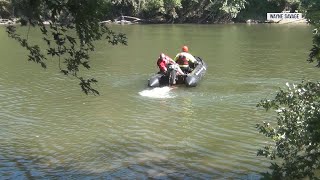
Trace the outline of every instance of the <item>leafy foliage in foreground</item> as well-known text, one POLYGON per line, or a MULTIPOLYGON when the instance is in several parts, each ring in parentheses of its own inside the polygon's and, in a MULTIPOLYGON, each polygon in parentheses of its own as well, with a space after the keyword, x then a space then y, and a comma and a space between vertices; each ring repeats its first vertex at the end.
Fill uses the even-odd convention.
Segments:
POLYGON ((71 75, 79 79, 82 90, 86 94, 91 93, 95 95, 100 93, 90 85, 97 82, 97 80, 93 78, 86 79, 78 74, 81 68, 89 69, 89 52, 94 50, 94 41, 104 39, 113 45, 122 44, 127 45, 127 40, 124 34, 117 34, 109 29, 109 28, 99 23, 104 14, 103 10, 104 2, 103 0, 71 0, 67 1, 61 0, 20 0, 16 6, 22 14, 23 20, 32 26, 39 27, 43 35, 43 39, 47 44, 46 55, 39 45, 33 45, 28 42, 28 35, 23 37, 17 33, 15 26, 8 26, 7 29, 8 35, 19 42, 21 46, 27 49, 30 53, 28 56, 28 60, 38 63, 44 68, 46 68, 46 56, 57 57, 59 64, 59 68, 64 75, 71 75), (44 24, 45 20, 49 20, 50 24, 49 26, 44 24), (76 31, 76 36, 69 35, 76 31))
MULTIPOLYGON (((317 179, 314 172, 320 168, 320 82, 302 82, 301 84, 295 85, 291 85, 287 84, 288 89, 284 90, 280 89, 276 96, 273 100, 263 100, 257 105, 267 110, 274 109, 277 113, 277 124, 272 126, 270 123, 264 122, 261 124, 257 124, 258 131, 270 139, 273 142, 258 151, 258 156, 264 156, 271 159, 273 161, 270 168, 273 172, 265 174, 267 178, 276 179, 302 179, 307 177, 310 179, 317 179)), ((320 0, 304 0, 300 3, 306 11, 308 20, 314 27, 313 47, 310 52, 308 61, 311 62, 317 61, 317 66, 320 67, 320 35, 319 31, 320 23, 320 0)))
POLYGON ((304 0, 302 3, 303 7, 308 10, 307 11, 306 18, 310 20, 308 21, 314 26, 313 35, 314 33, 313 40, 313 47, 310 51, 308 62, 312 62, 316 61, 317 63, 317 67, 320 67, 320 1, 314 0, 304 0))
POLYGON ((9 1, 5 0, 0 0, 0 17, 5 16, 3 17, 10 15, 9 8, 10 4, 9 1))
POLYGON ((288 89, 286 90, 281 90, 276 96, 274 100, 263 100, 257 105, 267 110, 274 109, 277 113, 277 125, 272 126, 271 124, 264 122, 261 124, 256 124, 259 132, 270 138, 274 143, 266 146, 262 149, 258 151, 258 155, 267 157, 273 160, 282 159, 278 162, 274 162, 270 167, 272 171, 271 175, 272 179, 301 179, 305 177, 314 178, 314 171, 319 168, 320 162, 320 90, 320 83, 304 82, 300 84, 291 86, 287 83, 288 89))

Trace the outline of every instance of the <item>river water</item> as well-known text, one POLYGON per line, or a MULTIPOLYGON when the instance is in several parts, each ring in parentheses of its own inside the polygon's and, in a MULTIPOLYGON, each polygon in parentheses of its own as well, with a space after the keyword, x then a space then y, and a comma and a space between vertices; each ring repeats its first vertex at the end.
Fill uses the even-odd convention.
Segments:
MULTIPOLYGON (((113 30, 128 34, 128 46, 112 46, 101 41, 96 43, 96 51, 91 54, 91 70, 82 72, 85 77, 95 77, 99 82, 96 87, 100 92, 101 96, 87 96, 82 93, 77 80, 59 73, 56 59, 48 59, 48 69, 44 70, 39 65, 26 61, 26 51, 19 47, 18 43, 8 38, 4 28, 0 28, 0 179, 40 179, 44 178, 69 179, 191 179, 259 179, 261 172, 266 172, 269 163, 265 158, 256 156, 257 149, 262 148, 267 139, 257 132, 255 125, 265 120, 275 121, 274 113, 256 108, 256 104, 263 98, 272 98, 279 87, 285 88, 285 82, 296 83, 305 80, 317 80, 320 71, 306 61, 312 40, 312 27, 305 25, 280 25, 260 24, 254 25, 239 24, 235 25, 149 25, 111 26, 113 30), (188 45, 191 53, 204 59, 208 65, 207 73, 198 86, 193 88, 180 87, 172 88, 167 87, 151 89, 147 88, 147 79, 157 71, 156 59, 162 51, 172 57, 179 51, 182 45, 188 45)), ((34 42, 39 43, 39 31, 31 30, 29 36, 34 42)))

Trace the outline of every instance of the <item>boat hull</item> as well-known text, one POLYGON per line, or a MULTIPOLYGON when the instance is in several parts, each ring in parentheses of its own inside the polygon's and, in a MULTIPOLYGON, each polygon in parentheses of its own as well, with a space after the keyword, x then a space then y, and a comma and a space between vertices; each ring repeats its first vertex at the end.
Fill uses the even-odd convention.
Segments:
POLYGON ((187 87, 195 87, 199 83, 201 79, 205 74, 207 69, 207 65, 201 58, 197 57, 195 58, 200 62, 190 74, 188 74, 185 80, 185 83, 187 87))
MULTIPOLYGON (((194 57, 197 59, 198 63, 198 64, 191 73, 190 73, 186 76, 177 76, 177 84, 184 84, 188 87, 193 87, 197 86, 200 81, 205 74, 207 69, 207 64, 199 57, 194 57)), ((166 75, 159 73, 150 77, 148 81, 148 86, 151 87, 158 87, 165 86, 169 85, 169 77, 166 75)))

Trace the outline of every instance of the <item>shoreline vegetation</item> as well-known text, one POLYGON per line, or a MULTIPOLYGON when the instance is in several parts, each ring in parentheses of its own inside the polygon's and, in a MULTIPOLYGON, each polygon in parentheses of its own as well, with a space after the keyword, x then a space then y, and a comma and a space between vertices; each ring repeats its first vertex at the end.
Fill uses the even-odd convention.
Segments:
MULTIPOLYGON (((295 13, 299 11, 302 15, 306 13, 306 9, 303 5, 303 1, 299 0, 232 0, 224 1, 216 0, 212 1, 204 0, 116 0, 95 0, 93 1, 83 1, 83 6, 87 6, 90 8, 97 8, 94 16, 87 14, 88 18, 92 18, 91 22, 100 22, 100 24, 119 24, 123 25, 132 24, 222 24, 245 23, 251 24, 262 23, 293 24, 308 24, 307 20, 302 18, 290 19, 285 19, 273 21, 267 21, 267 13, 295 13)), ((71 1, 50 0, 46 1, 40 0, 35 4, 31 4, 21 0, 0 0, 0 24, 19 24, 26 25, 29 23, 50 24, 50 21, 60 24, 70 24, 74 23, 74 12, 75 8, 84 8, 78 4, 70 6, 71 1), (18 18, 20 20, 13 20, 18 18)), ((85 14, 82 10, 80 15, 85 14)))
MULTIPOLYGON (((147 20, 141 19, 137 17, 127 16, 119 16, 119 17, 112 20, 108 20, 99 22, 101 24, 107 25, 112 24, 124 25, 143 24, 200 24, 198 23, 170 23, 159 21, 147 20)), ((262 21, 251 19, 249 19, 244 22, 236 22, 230 21, 232 22, 216 23, 200 23, 203 24, 238 24, 242 23, 251 24, 303 24, 307 25, 309 24, 307 20, 308 19, 302 18, 300 19, 282 19, 274 21, 275 20, 268 20, 262 21)), ((1 19, 0 17, 0 25, 17 25, 22 24, 18 18, 8 19, 1 19)), ((45 25, 49 25, 51 21, 44 21, 43 24, 45 25)))
MULTIPOLYGON (((100 24, 118 24, 122 25, 139 24, 188 24, 186 23, 169 23, 158 21, 158 22, 151 20, 144 20, 137 17, 127 16, 119 16, 119 17, 112 20, 101 21, 100 24)), ((309 24, 307 20, 308 19, 302 18, 300 19, 287 19, 273 20, 269 20, 261 21, 257 20, 249 19, 244 22, 235 22, 215 23, 201 23, 204 24, 235 24, 239 23, 256 24, 260 24, 265 23, 265 24, 269 23, 278 24, 309 24)), ((198 23, 189 23, 192 24, 200 24, 198 23)))

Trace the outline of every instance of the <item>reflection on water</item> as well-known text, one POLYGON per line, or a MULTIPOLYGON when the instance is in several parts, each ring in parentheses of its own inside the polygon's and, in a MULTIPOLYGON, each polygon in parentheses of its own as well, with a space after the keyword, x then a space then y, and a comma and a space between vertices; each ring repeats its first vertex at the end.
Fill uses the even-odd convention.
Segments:
MULTIPOLYGON (((97 42, 97 49, 91 56, 92 69, 86 75, 95 77, 99 82, 97 87, 102 95, 94 97, 82 95, 77 81, 59 74, 55 61, 48 61, 48 70, 43 70, 36 65, 25 61, 26 53, 13 41, 9 40, 4 31, 0 31, 0 54, 1 58, 0 77, 0 179, 98 179, 149 179, 258 179, 260 172, 266 171, 269 164, 264 158, 256 156, 257 149, 263 146, 266 139, 256 133, 255 124, 273 116, 257 109, 255 105, 260 99, 272 97, 279 87, 284 87, 286 82, 298 82, 304 79, 318 79, 318 71, 311 65, 305 62, 311 42, 311 28, 307 26, 248 25, 156 25, 134 26, 113 26, 114 30, 126 33, 129 39, 129 46, 112 47, 106 46, 104 42, 97 42), (207 73, 196 88, 179 87, 173 89, 168 87, 149 89, 146 80, 157 71, 156 59, 161 51, 173 57, 179 50, 182 44, 187 44, 192 53, 204 59, 209 67, 207 73)), ((39 37, 40 32, 31 31, 30 37, 39 37)))

